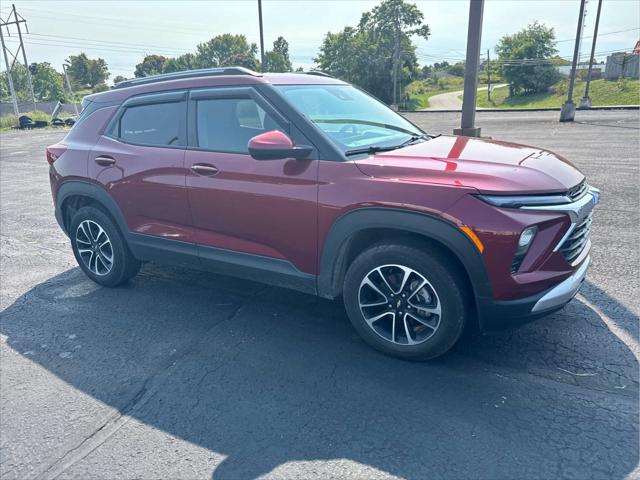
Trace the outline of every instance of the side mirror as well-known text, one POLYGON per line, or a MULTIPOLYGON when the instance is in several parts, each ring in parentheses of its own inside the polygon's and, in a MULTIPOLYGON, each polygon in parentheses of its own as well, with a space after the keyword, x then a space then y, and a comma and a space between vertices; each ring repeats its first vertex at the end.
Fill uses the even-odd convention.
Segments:
POLYGON ((250 155, 257 160, 271 160, 291 158, 300 160, 308 157, 312 151, 312 147, 308 146, 296 146, 292 140, 285 134, 276 130, 265 132, 254 137, 249 141, 248 148, 250 155))

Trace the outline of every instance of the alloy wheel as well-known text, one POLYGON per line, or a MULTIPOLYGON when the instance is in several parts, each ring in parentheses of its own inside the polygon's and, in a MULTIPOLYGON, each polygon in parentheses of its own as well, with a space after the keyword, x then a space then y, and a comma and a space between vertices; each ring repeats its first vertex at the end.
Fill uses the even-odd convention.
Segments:
POLYGON ((360 310, 368 326, 378 335, 388 341, 400 345, 415 345, 425 342, 435 334, 441 322, 441 303, 436 291, 429 281, 417 271, 402 265, 390 264, 374 268, 365 276, 360 285, 358 296, 360 310))
POLYGON ((101 276, 107 275, 112 269, 113 265, 113 248, 110 240, 105 230, 99 224, 92 220, 83 220, 78 226, 75 236, 76 247, 79 255, 83 263, 90 271, 96 275, 101 276))

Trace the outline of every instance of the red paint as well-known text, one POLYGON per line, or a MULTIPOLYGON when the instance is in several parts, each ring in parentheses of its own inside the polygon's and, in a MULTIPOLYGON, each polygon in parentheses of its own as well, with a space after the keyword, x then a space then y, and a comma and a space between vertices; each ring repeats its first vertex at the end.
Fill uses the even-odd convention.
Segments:
POLYGON ((277 130, 271 130, 273 131, 268 131, 256 136, 251 139, 248 146, 249 150, 254 149, 268 149, 272 150, 289 149, 293 148, 295 146, 292 140, 285 134, 277 130))

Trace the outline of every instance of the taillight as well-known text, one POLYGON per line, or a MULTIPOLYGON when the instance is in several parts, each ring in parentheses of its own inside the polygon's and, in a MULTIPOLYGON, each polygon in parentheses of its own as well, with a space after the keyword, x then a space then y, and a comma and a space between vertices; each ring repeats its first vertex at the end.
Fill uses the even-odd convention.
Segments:
POLYGON ((46 148, 46 156, 47 162, 51 165, 66 151, 67 147, 64 145, 59 144, 55 144, 46 148))

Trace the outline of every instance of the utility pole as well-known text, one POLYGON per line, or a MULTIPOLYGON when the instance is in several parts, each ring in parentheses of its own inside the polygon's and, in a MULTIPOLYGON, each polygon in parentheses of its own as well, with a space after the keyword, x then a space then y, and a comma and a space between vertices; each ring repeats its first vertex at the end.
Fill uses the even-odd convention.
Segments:
POLYGON ((490 67, 490 51, 491 50, 487 49, 487 98, 490 103, 491 99, 491 86, 490 67))
POLYGON ((461 121, 461 128, 453 130, 454 135, 458 135, 480 137, 481 129, 475 127, 475 120, 477 93, 482 27, 484 0, 470 0, 469 18, 467 40, 463 101, 461 121))
POLYGON ((562 104, 560 119, 561 122, 574 121, 576 108, 573 99, 573 93, 576 74, 582 29, 584 22, 584 12, 586 0, 581 0, 580 6, 580 10, 578 18, 578 23, 576 35, 574 52, 569 84, 568 95, 567 99, 563 105, 562 104))
POLYGON ((63 71, 67 86, 72 99, 72 101, 76 115, 79 115, 78 108, 74 98, 73 97, 74 93, 71 85, 69 77, 66 70, 66 66, 63 62, 62 68, 63 66, 63 71))
POLYGON ((262 1, 258 0, 259 25, 260 39, 261 64, 261 70, 264 72, 265 55, 264 48, 263 25, 262 12, 262 1))
POLYGON ((399 62, 400 47, 400 43, 399 24, 396 27, 394 42, 394 47, 393 70, 393 103, 398 109, 397 94, 398 94, 397 87, 398 68, 399 62))
POLYGON ((589 94, 591 77, 597 38, 598 32, 601 9, 602 4, 602 0, 599 0, 597 10, 591 52, 589 61, 589 65, 586 82, 585 92, 584 96, 581 101, 580 105, 580 109, 586 109, 591 108, 592 102, 589 94))
POLYGON ((12 4, 12 9, 14 17, 14 21, 17 29, 20 43, 20 49, 22 53, 23 58, 26 71, 27 82, 31 95, 34 108, 33 111, 37 111, 37 106, 34 92, 33 85, 25 50, 21 31, 20 24, 25 23, 26 25, 26 21, 24 18, 18 19, 18 15, 14 4, 12 4))
POLYGON ((15 115, 19 115, 19 111, 16 94, 11 74, 11 68, 9 62, 2 32, 2 26, 0 26, 0 40, 3 52, 6 68, 6 72, 10 93, 12 98, 12 102, 15 115))

